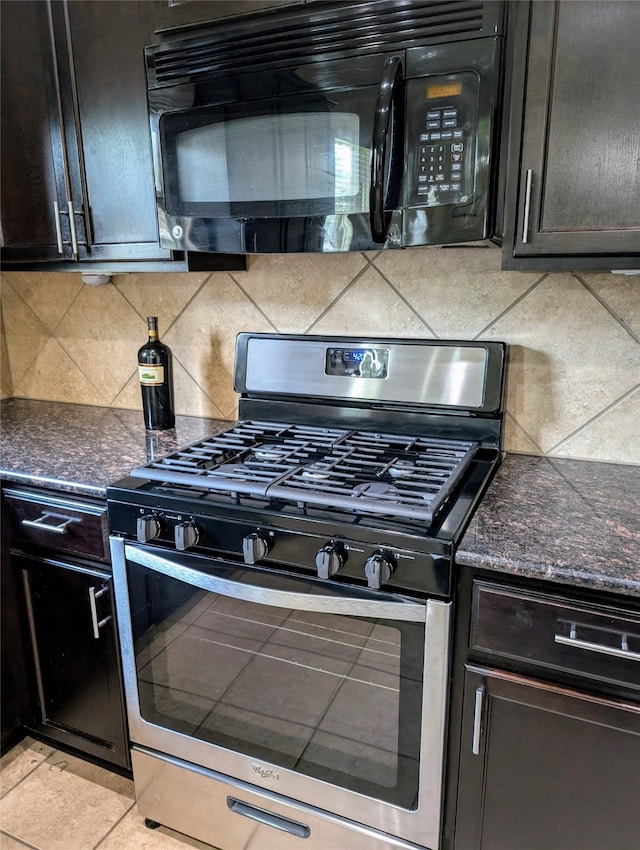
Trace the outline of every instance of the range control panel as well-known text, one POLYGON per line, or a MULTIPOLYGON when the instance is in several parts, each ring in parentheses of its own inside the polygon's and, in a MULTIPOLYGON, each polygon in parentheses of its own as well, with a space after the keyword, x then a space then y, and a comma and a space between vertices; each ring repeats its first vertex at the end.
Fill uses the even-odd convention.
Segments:
POLYGON ((314 533, 246 520, 236 521, 231 519, 173 510, 130 505, 113 500, 109 501, 109 514, 112 533, 125 537, 129 542, 149 545, 179 554, 184 552, 207 556, 213 563, 221 561, 247 566, 268 567, 286 571, 292 566, 297 574, 308 574, 326 580, 344 581, 353 585, 398 592, 412 592, 448 595, 451 591, 451 564, 447 556, 401 547, 381 534, 355 536, 348 538, 318 530, 314 533))
POLYGON ((408 80, 407 103, 410 104, 408 126, 408 178, 409 206, 433 206, 466 202, 473 196, 475 181, 475 147, 477 134, 479 79, 472 71, 442 76, 408 80))

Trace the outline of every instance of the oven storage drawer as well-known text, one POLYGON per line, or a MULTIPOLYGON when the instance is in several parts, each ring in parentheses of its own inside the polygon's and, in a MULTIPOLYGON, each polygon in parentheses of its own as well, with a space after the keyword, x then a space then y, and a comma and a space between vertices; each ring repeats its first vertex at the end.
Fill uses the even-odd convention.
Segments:
POLYGON ((12 546, 41 547, 57 552, 74 554, 109 562, 107 510, 105 505, 65 496, 7 488, 2 491, 12 546))
POLYGON ((138 812, 146 818, 164 824, 207 843, 213 842, 226 850, 242 850, 249 847, 261 850, 325 850, 329 848, 356 850, 411 850, 417 846, 314 807, 291 800, 271 791, 258 788, 174 758, 135 746, 131 749, 138 812))
POLYGON ((474 581, 470 646, 472 652, 486 653, 532 667, 542 667, 578 675, 582 678, 625 685, 640 691, 640 612, 587 603, 576 603, 554 595, 518 590, 483 581, 474 581))

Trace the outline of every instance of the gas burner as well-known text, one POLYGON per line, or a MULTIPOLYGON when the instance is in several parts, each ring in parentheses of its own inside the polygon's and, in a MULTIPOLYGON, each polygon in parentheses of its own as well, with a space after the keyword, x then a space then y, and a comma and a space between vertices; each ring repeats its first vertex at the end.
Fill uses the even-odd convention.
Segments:
POLYGON ((332 465, 325 463, 317 462, 303 468, 301 473, 303 477, 319 481, 324 481, 330 479, 332 472, 332 465))
POLYGON ((389 484, 381 481, 379 482, 367 482, 356 485, 353 489, 353 495, 365 498, 377 498, 387 496, 399 495, 397 489, 389 484))
POLYGON ((212 471, 212 475, 215 475, 236 480, 245 480, 248 478, 253 477, 251 471, 245 464, 235 463, 226 463, 228 464, 223 464, 212 471))
POLYGON ((393 478, 404 478, 411 477, 416 469, 416 465, 414 461, 410 460, 405 460, 398 458, 393 461, 386 471, 393 478))
POLYGON ((269 447, 263 446, 261 447, 257 447, 252 450, 252 455, 256 460, 269 462, 273 461, 277 461, 287 456, 287 452, 283 448, 269 447))

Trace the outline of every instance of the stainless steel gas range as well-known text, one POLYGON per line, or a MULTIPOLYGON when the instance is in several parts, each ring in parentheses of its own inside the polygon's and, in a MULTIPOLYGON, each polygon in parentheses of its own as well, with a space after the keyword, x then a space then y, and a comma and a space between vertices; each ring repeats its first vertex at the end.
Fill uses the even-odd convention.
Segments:
POLYGON ((137 803, 149 826, 160 823, 226 850, 385 850, 420 847, 437 850, 440 842, 455 556, 456 547, 500 460, 506 351, 504 343, 246 334, 237 337, 235 387, 240 393, 239 422, 231 428, 141 468, 108 489, 111 544, 137 803))

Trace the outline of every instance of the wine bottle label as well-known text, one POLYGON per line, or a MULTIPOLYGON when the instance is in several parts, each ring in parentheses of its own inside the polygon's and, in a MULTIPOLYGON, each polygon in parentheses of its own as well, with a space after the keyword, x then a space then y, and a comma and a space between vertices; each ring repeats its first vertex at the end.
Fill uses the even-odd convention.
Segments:
POLYGON ((164 365, 148 365, 138 364, 139 378, 141 384, 146 385, 161 385, 165 383, 164 365))

